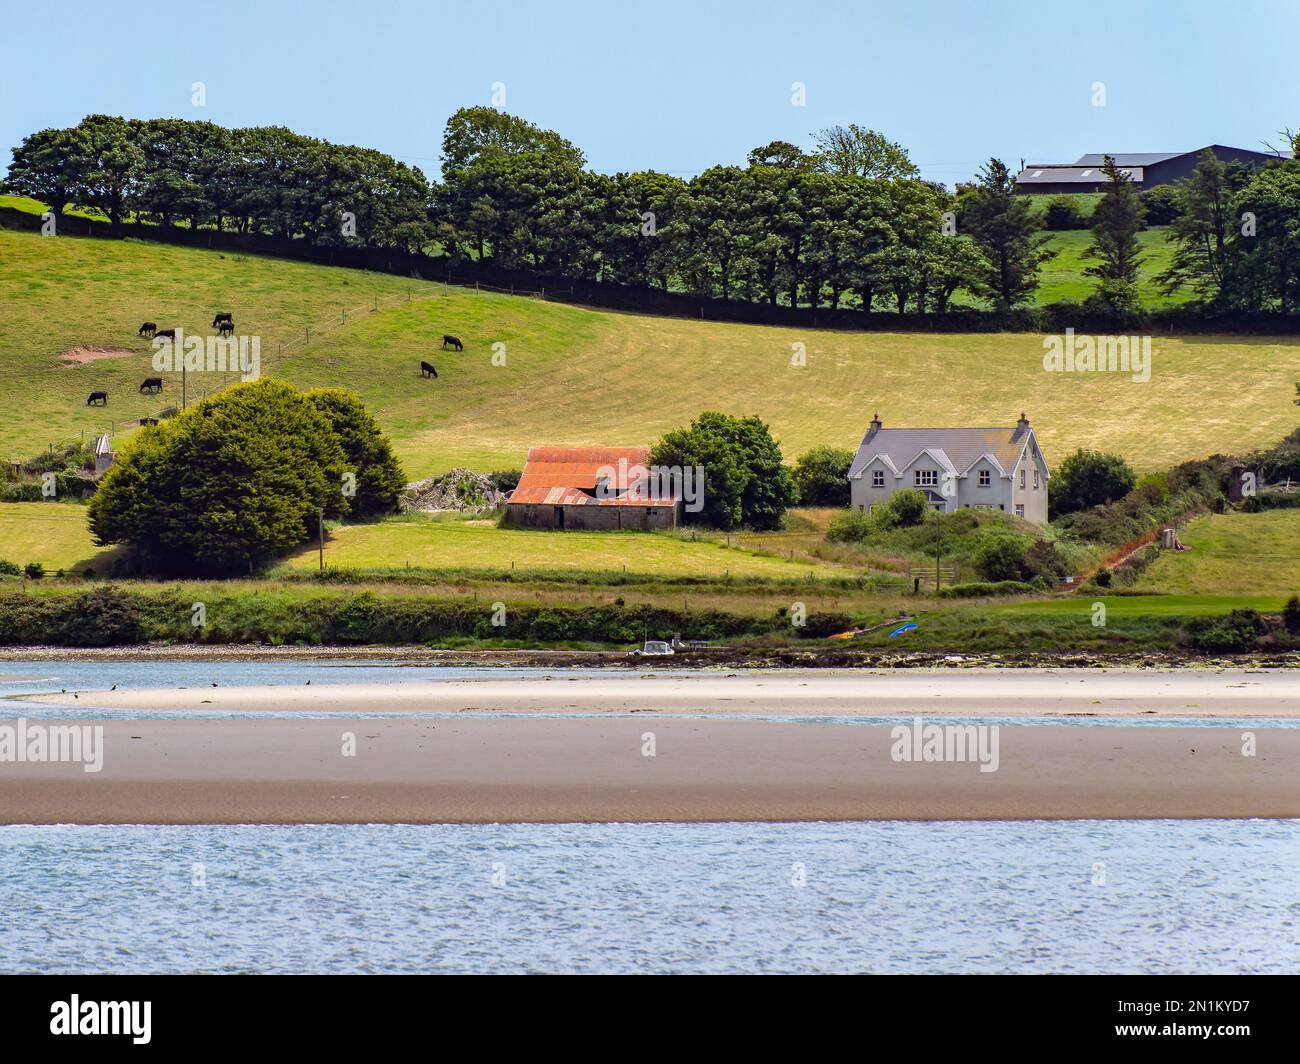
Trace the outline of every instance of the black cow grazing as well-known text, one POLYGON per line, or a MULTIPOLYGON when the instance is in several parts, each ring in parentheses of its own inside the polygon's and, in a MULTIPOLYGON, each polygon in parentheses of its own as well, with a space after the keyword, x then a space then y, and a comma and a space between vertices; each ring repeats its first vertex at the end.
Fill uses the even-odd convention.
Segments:
POLYGON ((159 330, 155 332, 154 339, 165 338, 176 339, 176 332, 174 328, 171 329, 159 330))
POLYGON ((154 377, 156 378, 145 378, 139 388, 140 393, 150 392, 152 393, 161 392, 163 388, 163 383, 162 378, 154 377))
POLYGON ((458 351, 463 351, 464 347, 463 343, 458 337, 451 335, 444 335, 442 339, 442 346, 445 350, 449 345, 458 351))
POLYGON ((153 322, 145 322, 139 327, 138 336, 147 336, 151 339, 157 331, 157 324, 153 322))
POLYGON ((426 378, 431 377, 436 379, 438 375, 435 367, 427 361, 421 361, 420 365, 422 377, 426 378))
POLYGON ((232 321, 227 320, 220 323, 219 322, 218 329, 220 336, 229 336, 233 334, 235 327, 232 321))
POLYGON ((217 327, 223 322, 233 322, 232 314, 228 312, 217 312, 214 317, 212 324, 213 329, 217 327))
POLYGON ((86 405, 107 405, 108 396, 106 391, 91 391, 86 405))

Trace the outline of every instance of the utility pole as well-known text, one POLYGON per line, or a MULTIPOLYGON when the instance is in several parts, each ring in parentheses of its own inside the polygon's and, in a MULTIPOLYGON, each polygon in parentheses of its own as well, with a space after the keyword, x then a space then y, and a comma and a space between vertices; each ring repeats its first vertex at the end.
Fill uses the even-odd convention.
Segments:
POLYGON ((323 507, 318 510, 318 534, 319 556, 319 571, 323 574, 324 569, 323 558, 323 507))
POLYGON ((182 410, 186 410, 187 398, 187 383, 186 364, 182 358, 182 410))

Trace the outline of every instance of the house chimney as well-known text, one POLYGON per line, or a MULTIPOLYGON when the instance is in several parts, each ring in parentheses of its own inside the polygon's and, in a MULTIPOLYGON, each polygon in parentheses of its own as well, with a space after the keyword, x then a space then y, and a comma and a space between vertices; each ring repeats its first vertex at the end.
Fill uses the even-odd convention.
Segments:
POLYGON ((877 411, 870 423, 868 437, 869 438, 875 435, 883 427, 877 411))
POLYGON ((1029 428, 1029 422, 1023 410, 1017 424, 1017 435, 1023 435, 1029 428))

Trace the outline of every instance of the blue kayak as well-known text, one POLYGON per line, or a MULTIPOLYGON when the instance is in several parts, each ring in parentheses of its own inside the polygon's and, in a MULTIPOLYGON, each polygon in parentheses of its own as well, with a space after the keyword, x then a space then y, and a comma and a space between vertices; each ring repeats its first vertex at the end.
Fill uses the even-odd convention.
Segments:
POLYGON ((913 630, 917 629, 918 625, 915 623, 910 623, 900 627, 892 632, 891 632, 889 637, 892 638, 913 630))

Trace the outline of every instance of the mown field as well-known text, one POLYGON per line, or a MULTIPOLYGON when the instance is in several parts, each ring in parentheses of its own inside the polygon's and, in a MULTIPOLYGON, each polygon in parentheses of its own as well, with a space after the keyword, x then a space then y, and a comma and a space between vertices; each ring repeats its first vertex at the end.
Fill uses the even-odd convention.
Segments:
POLYGON ((32 562, 40 562, 50 574, 62 569, 79 572, 88 567, 105 568, 105 560, 114 548, 95 547, 86 526, 86 509, 80 505, 51 502, 7 503, 0 503, 0 559, 22 566, 32 562))
MULTIPOLYGON (((1296 338, 1155 337, 1153 379, 1144 385, 1117 374, 1046 374, 1041 336, 818 331, 711 323, 603 312, 362 272, 142 243, 62 238, 0 230, 0 285, 7 302, 0 323, 0 386, 12 399, 0 427, 0 458, 15 458, 156 412, 179 397, 178 375, 169 375, 163 397, 138 396, 137 385, 150 370, 148 345, 134 336, 140 321, 149 319, 207 333, 213 309, 232 310, 240 329, 262 336, 263 370, 302 385, 342 385, 357 391, 387 428, 412 479, 462 465, 481 470, 518 467, 533 444, 633 444, 651 441, 706 408, 757 414, 770 422, 789 460, 818 443, 854 447, 874 410, 892 425, 1011 423, 1024 408, 1053 462, 1080 445, 1122 453, 1140 470, 1162 468, 1183 459, 1271 443, 1292 429, 1296 338), (135 355, 72 367, 60 365, 60 354, 77 345, 125 346, 135 355), (438 345, 444 331, 460 334, 467 344, 464 354, 443 353, 438 345), (96 387, 110 391, 108 408, 87 408, 84 399, 96 387), (441 375, 437 381, 419 378, 418 361, 431 356, 441 375), (806 345, 807 365, 791 366, 793 344, 806 345)), ((194 374, 191 395, 220 384, 194 374)))
POLYGON ((1197 518, 1180 531, 1180 538, 1189 551, 1162 551, 1141 577, 1135 590, 1163 592, 1175 596, 1255 593, 1274 599, 1300 593, 1300 510, 1275 510, 1258 513, 1213 514, 1197 518))
MULTIPOLYGON (((441 520, 414 515, 379 523, 339 526, 328 533, 324 551, 327 566, 354 569, 445 569, 527 573, 540 571, 641 576, 647 578, 684 577, 750 577, 789 581, 808 577, 811 566, 735 548, 706 539, 692 540, 689 534, 528 530, 496 527, 495 520, 441 520)), ((318 548, 311 543, 285 560, 288 567, 308 571, 319 568, 318 548)))

